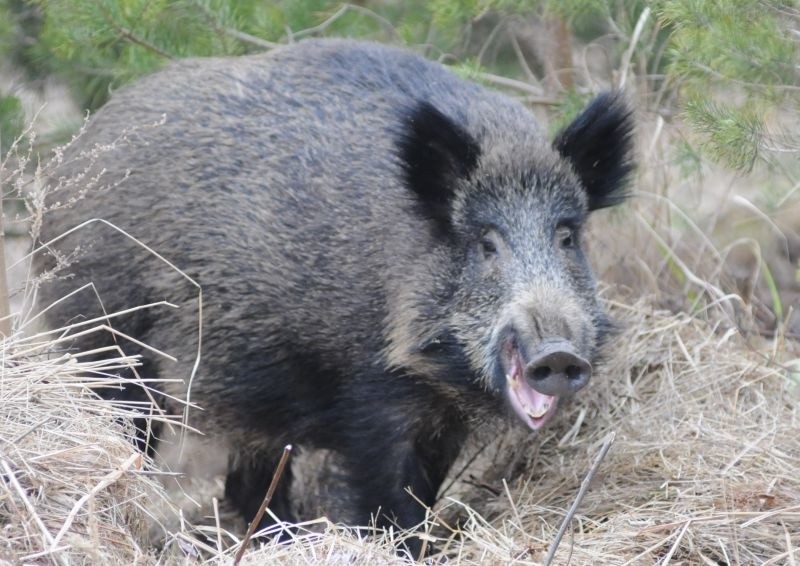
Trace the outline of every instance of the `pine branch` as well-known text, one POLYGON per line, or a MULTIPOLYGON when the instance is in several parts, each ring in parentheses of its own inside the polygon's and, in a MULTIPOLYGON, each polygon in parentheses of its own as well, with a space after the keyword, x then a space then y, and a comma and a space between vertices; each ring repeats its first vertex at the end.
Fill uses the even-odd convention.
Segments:
POLYGON ((129 30, 123 27, 116 22, 105 7, 101 7, 101 10, 106 21, 122 38, 134 44, 144 48, 170 60, 174 59, 174 57, 157 46, 137 36, 129 30))

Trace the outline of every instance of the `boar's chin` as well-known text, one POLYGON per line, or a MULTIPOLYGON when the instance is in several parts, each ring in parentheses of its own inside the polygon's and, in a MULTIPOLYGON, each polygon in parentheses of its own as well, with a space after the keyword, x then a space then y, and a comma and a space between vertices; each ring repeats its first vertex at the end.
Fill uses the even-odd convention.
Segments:
POLYGON ((537 391, 528 384, 523 375, 524 363, 519 349, 514 345, 509 344, 503 351, 503 361, 502 365, 505 372, 506 382, 506 394, 513 410, 526 425, 533 430, 539 430, 557 411, 558 397, 544 394, 537 391))

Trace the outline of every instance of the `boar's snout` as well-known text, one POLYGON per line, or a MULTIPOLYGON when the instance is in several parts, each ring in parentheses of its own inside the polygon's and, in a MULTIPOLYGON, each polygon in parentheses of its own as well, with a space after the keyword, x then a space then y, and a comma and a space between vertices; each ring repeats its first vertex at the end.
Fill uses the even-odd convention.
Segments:
POLYGON ((525 379, 536 392, 552 396, 563 396, 573 394, 585 386, 588 382, 592 372, 592 368, 589 362, 579 356, 568 341, 561 339, 553 339, 542 342, 532 356, 524 371, 525 379))

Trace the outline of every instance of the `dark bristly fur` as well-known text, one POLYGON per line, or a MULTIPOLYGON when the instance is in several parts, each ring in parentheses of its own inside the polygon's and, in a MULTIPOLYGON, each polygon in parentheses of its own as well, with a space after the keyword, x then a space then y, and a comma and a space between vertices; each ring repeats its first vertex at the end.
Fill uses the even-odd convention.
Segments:
POLYGON ((462 128, 429 103, 421 101, 410 113, 407 119, 407 127, 400 140, 400 155, 405 168, 407 184, 421 200, 421 212, 440 222, 446 227, 450 220, 450 206, 459 180, 466 179, 476 165, 480 150, 475 140, 462 128))
POLYGON ((634 168, 630 158, 632 152, 633 138, 631 111, 620 93, 604 93, 596 98, 583 113, 557 136, 554 145, 558 152, 571 161, 589 196, 589 210, 595 210, 616 205, 626 200, 626 180, 634 168))
MULTIPOLYGON (((550 337, 562 339, 587 360, 596 359, 606 320, 596 297, 595 282, 580 246, 581 227, 589 211, 616 203, 630 169, 631 115, 620 96, 601 95, 551 146, 523 105, 452 75, 446 68, 394 47, 340 40, 298 42, 266 54, 238 58, 181 61, 119 92, 92 118, 83 137, 71 147, 56 176, 99 175, 110 187, 50 216, 43 237, 49 239, 88 218, 101 217, 134 234, 197 280, 203 286, 203 357, 191 396, 205 411, 191 414, 190 425, 226 439, 233 449, 225 492, 249 520, 260 502, 284 444, 335 451, 349 488, 329 514, 333 519, 364 525, 379 510, 378 525, 413 526, 424 519, 424 510, 406 491, 407 487, 430 506, 472 423, 487 413, 508 412, 502 341, 513 339, 525 356, 550 337), (126 127, 156 123, 165 115, 163 126, 139 129, 89 167, 88 151, 96 144, 111 145, 126 127)), ((123 342, 126 351, 147 357, 143 378, 188 378, 197 345, 197 290, 132 243, 99 226, 58 243, 62 251, 83 250, 69 271, 76 274, 41 289, 43 307, 92 279, 109 312, 164 299, 182 307, 176 311, 143 311, 113 321, 119 330, 178 357, 178 365, 123 342)), ((92 317, 102 312, 93 293, 85 292, 51 310, 47 319, 55 327, 78 315, 92 317)), ((292 517, 288 469, 274 498, 274 511, 289 521, 292 517)), ((171 396, 185 397, 186 382, 165 385, 171 396)), ((83 341, 75 346, 86 349, 105 344, 83 341)), ((125 395, 142 398, 133 382, 125 395)), ((53 257, 46 256, 39 267, 53 267, 53 257)), ((53 194, 50 199, 67 202, 69 195, 53 194)))

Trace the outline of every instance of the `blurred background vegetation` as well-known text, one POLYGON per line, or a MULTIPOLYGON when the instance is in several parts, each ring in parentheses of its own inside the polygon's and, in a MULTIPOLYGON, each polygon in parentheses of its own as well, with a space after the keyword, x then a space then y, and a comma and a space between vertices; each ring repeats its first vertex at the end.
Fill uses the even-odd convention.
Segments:
MULTIPOLYGON (((661 263, 647 274, 659 290, 669 281, 674 308, 698 311, 730 291, 741 295, 762 332, 800 333, 800 318, 792 313, 800 303, 800 204, 800 131, 797 118, 800 107, 800 8, 795 0, 369 0, 349 3, 313 0, 0 0, 0 154, 36 116, 49 126, 30 129, 40 156, 51 146, 68 140, 88 111, 97 110, 117 88, 180 57, 248 54, 311 37, 344 36, 404 45, 453 68, 458 73, 520 98, 555 132, 601 89, 624 88, 637 106, 641 160, 637 189, 646 200, 670 201, 659 210, 637 218, 661 263), (697 281, 714 281, 714 293, 697 281)), ((627 262, 630 273, 637 270, 629 257, 609 259, 609 266, 627 262)))
MULTIPOLYGON (((102 105, 114 89, 177 58, 192 56, 241 55, 312 36, 348 36, 409 45, 479 80, 530 95, 532 102, 549 103, 567 119, 601 83, 623 85, 630 71, 647 109, 669 116, 679 112, 698 135, 693 149, 744 171, 773 152, 798 151, 798 141, 791 130, 780 132, 769 126, 781 109, 798 110, 798 10, 795 1, 753 0, 368 0, 349 4, 320 0, 0 0, 0 54, 24 71, 27 79, 34 82, 57 78, 68 84, 79 106, 92 111, 102 105)), ((7 86, 0 100, 0 120, 7 140, 21 129, 21 104, 7 86)))

